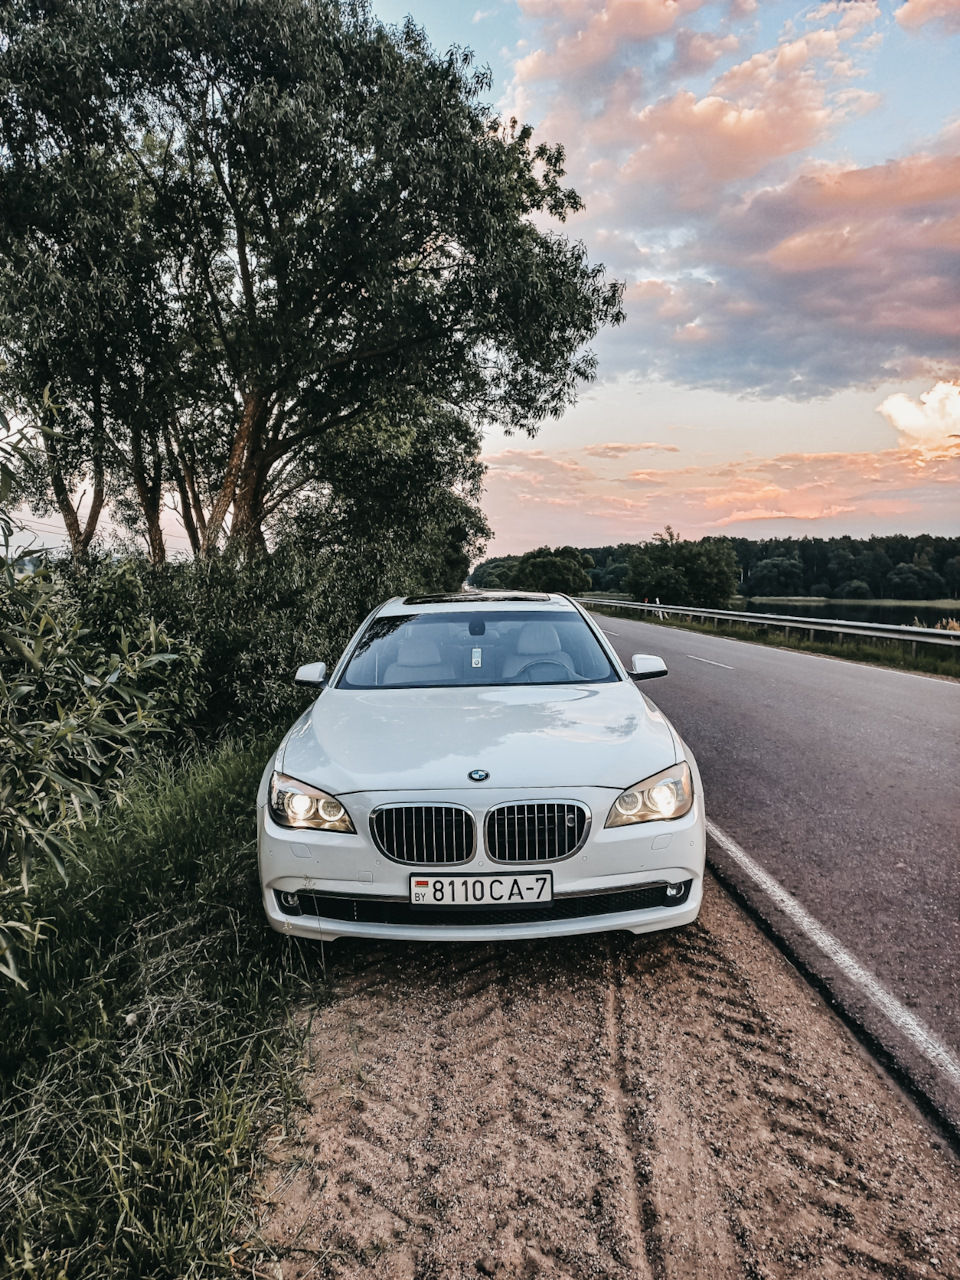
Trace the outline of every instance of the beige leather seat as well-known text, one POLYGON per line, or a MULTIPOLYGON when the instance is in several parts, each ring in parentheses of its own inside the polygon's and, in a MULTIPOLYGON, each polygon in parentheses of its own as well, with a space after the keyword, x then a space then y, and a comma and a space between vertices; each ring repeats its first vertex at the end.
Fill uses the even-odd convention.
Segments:
POLYGON ((397 661, 389 666, 384 673, 382 685, 411 684, 430 684, 454 680, 453 665, 443 661, 439 648, 435 641, 425 638, 411 638, 400 642, 397 661))
POLYGON ((576 676, 576 670, 569 656, 562 650, 560 640, 555 626, 545 622, 531 622, 524 625, 519 634, 516 653, 506 656, 501 677, 508 679, 517 675, 523 668, 539 661, 562 665, 576 676))

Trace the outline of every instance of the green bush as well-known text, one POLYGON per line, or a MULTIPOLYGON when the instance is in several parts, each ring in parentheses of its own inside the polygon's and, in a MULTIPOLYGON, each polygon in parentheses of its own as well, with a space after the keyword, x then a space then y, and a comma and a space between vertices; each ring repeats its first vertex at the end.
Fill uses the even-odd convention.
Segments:
POLYGON ((332 666, 363 617, 387 596, 459 585, 463 573, 462 544, 477 531, 456 526, 447 512, 444 526, 414 533, 400 525, 368 540, 353 535, 347 553, 326 528, 311 532, 307 520, 272 553, 240 563, 224 559, 170 564, 156 570, 144 559, 104 560, 79 566, 69 563, 17 578, 8 564, 0 588, 0 973, 16 978, 16 954, 37 939, 39 924, 29 894, 32 867, 39 856, 53 861, 66 877, 72 834, 95 816, 107 798, 121 798, 123 779, 135 761, 142 770, 158 752, 175 757, 195 743, 207 743, 225 735, 249 739, 297 717, 306 698, 293 684, 294 671, 303 662, 322 659, 332 666))
MULTIPOLYGON (((17 978, 16 951, 38 938, 39 926, 28 896, 36 862, 52 862, 63 878, 71 837, 122 784, 124 774, 148 735, 192 714, 193 695, 187 671, 189 656, 175 653, 163 632, 139 615, 128 632, 121 616, 89 626, 78 596, 45 572, 17 577, 8 563, 0 575, 0 975, 17 978), (171 680, 170 669, 179 664, 182 673, 171 680)), ((83 603, 94 610, 115 586, 136 585, 135 576, 109 567, 100 580, 100 601, 95 592, 83 603)))
POLYGON ((462 548, 477 531, 458 527, 413 531, 399 526, 362 536, 353 533, 348 544, 330 537, 330 528, 310 529, 310 511, 300 510, 298 528, 291 528, 273 552, 244 561, 221 559, 174 562, 155 568, 143 557, 81 565, 58 564, 53 576, 61 591, 71 600, 85 630, 107 648, 125 635, 162 635, 184 660, 144 686, 173 750, 225 734, 240 736, 262 733, 298 715, 305 697, 292 683, 296 667, 307 661, 334 663, 367 613, 392 595, 457 589, 467 568, 462 548))
POLYGON ((369 611, 392 595, 438 590, 437 565, 400 540, 384 539, 352 546, 349 556, 331 548, 315 550, 302 544, 283 544, 271 555, 240 564, 222 560, 170 564, 157 571, 142 563, 146 611, 161 621, 168 632, 186 640, 199 657, 195 678, 197 703, 192 734, 205 740, 211 735, 261 733, 300 714, 305 695, 292 684, 296 667, 310 660, 334 664, 350 638, 369 611))

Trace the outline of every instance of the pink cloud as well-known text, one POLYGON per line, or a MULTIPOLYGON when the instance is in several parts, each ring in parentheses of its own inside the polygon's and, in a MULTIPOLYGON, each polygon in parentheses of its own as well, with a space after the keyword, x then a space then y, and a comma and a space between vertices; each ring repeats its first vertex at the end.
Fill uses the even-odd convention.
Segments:
POLYGON ((677 453, 681 450, 676 446, 660 444, 656 442, 624 443, 613 442, 586 446, 580 451, 592 457, 616 459, 636 451, 653 451, 671 453, 677 453))
POLYGON ((576 28, 555 38, 553 48, 536 50, 519 61, 516 70, 521 81, 561 78, 577 75, 609 59, 624 43, 644 41, 669 33, 682 17, 699 9, 704 0, 609 0, 602 4, 569 3, 564 0, 555 3, 548 0, 527 1, 520 6, 528 15, 548 20, 559 20, 576 28))
POLYGON ((835 505, 827 508, 812 506, 807 508, 795 507, 791 510, 776 508, 767 509, 762 507, 734 511, 714 523, 716 528, 722 528, 732 524, 765 520, 780 520, 787 519, 815 521, 854 511, 854 506, 835 505))
POLYGON ((931 449, 922 432, 953 425, 955 387, 939 388, 918 403, 903 397, 883 406, 884 415, 914 429, 914 435, 901 429, 901 446, 875 452, 785 453, 766 458, 743 457, 673 469, 663 468, 631 472, 616 481, 571 477, 560 490, 529 486, 519 491, 495 475, 490 476, 485 508, 497 534, 497 545, 508 550, 523 550, 552 539, 582 545, 646 538, 669 522, 692 538, 716 530, 789 529, 791 520, 816 531, 836 531, 829 522, 856 519, 867 533, 873 521, 885 523, 918 514, 944 521, 955 509, 955 492, 960 479, 960 439, 955 447, 931 449), (614 484, 639 490, 628 495, 610 491, 614 484))
MULTIPOLYGON (((700 0, 518 0, 527 17, 540 23, 532 54, 518 64, 517 91, 538 104, 541 136, 566 142, 571 180, 588 202, 576 226, 597 257, 626 282, 627 326, 603 338, 604 372, 632 371, 695 385, 804 398, 845 387, 931 374, 933 381, 960 377, 960 299, 956 290, 957 251, 960 246, 960 121, 920 151, 871 166, 818 161, 815 149, 828 138, 847 153, 840 126, 878 101, 857 78, 874 68, 867 45, 880 39, 908 43, 872 0, 827 0, 788 20, 779 39, 758 47, 753 2, 713 7, 700 0)), ((901 26, 948 18, 960 10, 960 0, 909 0, 896 12, 901 26)))
POLYGON ((681 343, 709 343, 715 341, 718 335, 716 331, 703 325, 698 320, 682 326, 678 326, 672 336, 673 341, 681 343))
MULTIPOLYGON (((696 250, 700 255, 713 254, 724 285, 689 297, 700 324, 722 332, 723 342, 761 350, 771 334, 793 332, 796 342, 814 343, 818 326, 824 339, 815 345, 824 367, 830 368, 831 348, 838 358, 845 351, 848 379, 855 380, 866 363, 905 376, 924 367, 922 358, 946 361, 940 375, 956 376, 956 339, 960 334, 960 305, 955 286, 955 261, 960 242, 960 156, 933 152, 862 169, 821 165, 776 187, 767 187, 723 211, 696 250)), ((792 355, 785 344, 782 358, 787 369, 792 355)))
POLYGON ((639 486, 660 486, 668 483, 667 479, 663 474, 652 471, 634 470, 618 481, 618 483, 639 486))
POLYGON ((836 91, 836 82, 850 74, 838 57, 844 33, 839 29, 821 29, 756 55, 725 71, 703 98, 686 89, 650 104, 637 113, 625 132, 640 142, 621 169, 625 182, 669 182, 674 190, 673 199, 682 208, 702 208, 716 201, 719 189, 731 182, 753 177, 777 159, 808 150, 842 119, 873 106, 877 98, 859 90, 836 91))
POLYGON ((590 469, 574 459, 546 453, 541 450, 506 449, 484 457, 488 471, 516 478, 522 477, 526 482, 536 484, 566 483, 575 478, 591 478, 594 474, 590 469))
POLYGON ((895 12, 896 21, 906 29, 916 29, 934 21, 942 22, 949 30, 960 29, 960 0, 907 0, 895 12))
POLYGON ((708 69, 725 54, 738 50, 740 42, 739 37, 731 33, 716 35, 704 32, 681 28, 676 33, 673 58, 668 69, 669 75, 674 78, 690 74, 699 74, 708 69))
MULTIPOLYGON (((885 212, 914 206, 955 202, 960 195, 960 153, 935 154, 928 151, 867 168, 824 166, 796 180, 797 199, 811 209, 865 212, 871 210, 885 212)), ((944 143, 949 146, 952 139, 945 135, 944 143)))

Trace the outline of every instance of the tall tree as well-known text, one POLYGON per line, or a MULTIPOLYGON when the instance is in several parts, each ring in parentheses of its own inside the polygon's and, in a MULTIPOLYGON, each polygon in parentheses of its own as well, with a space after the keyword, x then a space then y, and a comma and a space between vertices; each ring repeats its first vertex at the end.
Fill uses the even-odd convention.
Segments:
MULTIPOLYGON (((619 322, 621 289, 587 260, 584 248, 540 227, 546 216, 563 220, 580 202, 563 184, 563 150, 534 143, 529 129, 500 121, 482 101, 489 82, 459 51, 438 57, 415 26, 387 30, 364 7, 330 0, 154 0, 67 0, 47 10, 30 0, 11 0, 0 72, 11 108, 5 130, 3 190, 15 199, 27 175, 39 168, 56 190, 62 156, 107 154, 114 173, 136 170, 136 208, 150 276, 143 296, 162 300, 166 325, 130 309, 120 319, 139 328, 136 341, 117 342, 114 314, 93 314, 112 350, 131 352, 143 393, 125 412, 123 462, 147 521, 164 483, 174 492, 199 553, 214 555, 226 539, 241 554, 259 547, 271 512, 318 481, 332 434, 372 422, 403 433, 411 414, 426 406, 434 422, 455 411, 473 422, 532 432, 567 405, 595 366, 584 345, 604 322, 619 322), (39 144, 24 124, 25 73, 44 85, 39 144), (78 103, 97 117, 95 127, 78 124, 78 103)), ((54 239, 69 240, 69 223, 61 217, 54 239)), ((78 217, 90 212, 74 188, 78 217)), ((19 239, 37 234, 27 218, 19 239)))

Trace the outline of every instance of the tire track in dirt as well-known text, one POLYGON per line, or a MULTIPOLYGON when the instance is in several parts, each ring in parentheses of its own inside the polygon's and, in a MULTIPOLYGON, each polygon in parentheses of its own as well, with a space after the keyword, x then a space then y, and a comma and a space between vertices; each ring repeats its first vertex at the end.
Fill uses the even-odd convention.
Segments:
POLYGON ((639 938, 617 934, 493 946, 340 943, 326 954, 333 976, 331 1002, 311 1015, 309 1105, 299 1137, 277 1140, 264 1190, 261 1263, 278 1257, 283 1276, 435 1280, 477 1276, 675 1280, 681 1277, 845 1277, 860 1270, 889 1278, 960 1277, 960 1179, 956 1163, 808 986, 714 884, 699 922, 685 930, 639 938))

